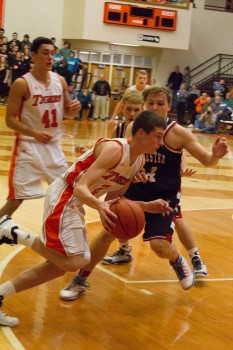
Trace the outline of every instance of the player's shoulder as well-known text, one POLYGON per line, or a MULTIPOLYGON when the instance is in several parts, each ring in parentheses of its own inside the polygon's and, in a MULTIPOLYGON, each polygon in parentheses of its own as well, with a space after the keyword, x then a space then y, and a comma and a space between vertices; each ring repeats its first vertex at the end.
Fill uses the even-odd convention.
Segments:
POLYGON ((26 80, 22 77, 20 77, 15 80, 11 86, 10 92, 16 94, 22 95, 22 96, 28 93, 28 85, 26 80))
POLYGON ((179 123, 175 123, 171 129, 169 130, 168 137, 173 140, 177 142, 179 140, 181 145, 187 142, 187 140, 191 140, 195 137, 194 136, 191 130, 178 124, 179 123))

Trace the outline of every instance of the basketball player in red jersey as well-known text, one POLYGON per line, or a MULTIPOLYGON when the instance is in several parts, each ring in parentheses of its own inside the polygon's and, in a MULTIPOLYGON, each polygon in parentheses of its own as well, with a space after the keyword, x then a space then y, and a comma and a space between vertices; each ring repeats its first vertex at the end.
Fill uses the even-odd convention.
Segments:
POLYGON ((44 194, 41 184, 42 177, 49 184, 62 173, 68 169, 68 166, 60 144, 61 132, 61 125, 64 113, 73 117, 78 113, 81 107, 80 102, 76 100, 71 101, 68 92, 67 84, 63 78, 56 73, 52 72, 54 47, 51 40, 43 37, 38 37, 33 42, 31 50, 32 51, 33 69, 28 73, 18 79, 12 84, 9 95, 6 113, 6 122, 7 126, 16 132, 16 137, 9 176, 9 193, 7 202, 0 210, 0 217, 7 214, 11 216, 14 212, 25 199, 41 198, 44 194))
MULTIPOLYGON (((45 262, 29 270, 24 271, 15 278, 0 285, 0 307, 4 298, 10 295, 41 284, 63 275, 65 271, 76 271, 90 262, 90 252, 87 241, 83 205, 85 204, 99 211, 100 218, 108 236, 113 240, 114 238, 111 234, 111 230, 115 225, 111 219, 117 217, 110 209, 111 204, 115 202, 125 191, 134 177, 142 168, 144 164, 144 153, 154 153, 163 143, 163 137, 166 126, 165 120, 152 111, 144 111, 136 118, 132 131, 133 136, 130 142, 126 139, 100 139, 93 148, 84 153, 65 173, 60 176, 49 186, 45 200, 43 223, 43 233, 41 237, 21 231, 13 221, 6 215, 0 219, 0 243, 15 244, 19 243, 31 248, 46 259, 45 262), (107 194, 105 201, 101 199, 104 194, 107 194)), ((148 202, 138 201, 144 211, 155 213, 170 214, 173 210, 165 200, 159 200, 148 202)), ((0 309, 0 325, 16 326, 19 322, 18 318, 8 316, 0 309)))

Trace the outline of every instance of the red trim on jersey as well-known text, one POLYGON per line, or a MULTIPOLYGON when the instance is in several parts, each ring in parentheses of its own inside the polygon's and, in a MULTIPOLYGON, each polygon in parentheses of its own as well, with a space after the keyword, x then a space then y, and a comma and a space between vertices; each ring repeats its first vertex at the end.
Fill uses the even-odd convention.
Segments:
POLYGON ((63 210, 64 212, 65 207, 73 195, 73 189, 71 186, 67 185, 63 191, 61 196, 59 200, 54 208, 52 213, 49 215, 45 221, 44 225, 44 229, 46 232, 46 244, 45 244, 47 248, 53 249, 67 256, 67 254, 65 251, 62 243, 59 236, 62 216, 63 210))
POLYGON ((167 127, 164 134, 163 138, 164 140, 164 144, 169 150, 174 151, 178 153, 181 153, 183 149, 183 147, 175 148, 173 148, 169 146, 168 145, 165 141, 165 138, 167 134, 177 123, 176 121, 172 121, 167 127))
POLYGON ((74 187, 76 179, 79 176, 86 170, 91 166, 96 159, 93 153, 91 153, 87 158, 82 160, 78 160, 75 164, 75 168, 74 171, 68 173, 65 177, 66 182, 72 186, 73 187, 74 187))
POLYGON ((13 183, 15 169, 16 165, 16 160, 18 155, 19 143, 19 138, 17 137, 16 136, 15 143, 11 160, 11 163, 9 173, 8 183, 9 189, 8 198, 12 199, 16 199, 14 187, 14 181, 13 183))

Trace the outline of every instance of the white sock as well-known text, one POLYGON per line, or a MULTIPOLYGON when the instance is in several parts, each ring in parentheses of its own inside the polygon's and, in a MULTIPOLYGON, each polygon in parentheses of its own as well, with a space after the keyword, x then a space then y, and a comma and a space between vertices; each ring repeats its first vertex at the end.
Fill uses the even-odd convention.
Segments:
POLYGON ((197 256, 198 257, 201 259, 200 256, 199 251, 197 247, 195 247, 189 250, 188 251, 190 257, 192 260, 192 258, 197 256))
POLYGON ((131 250, 131 246, 130 246, 128 241, 126 242, 119 242, 120 246, 120 248, 127 252, 130 252, 131 250))
POLYGON ((37 236, 37 235, 31 233, 27 233, 18 229, 15 229, 15 231, 17 235, 17 241, 18 243, 31 248, 33 243, 37 236))
POLYGON ((15 293, 16 293, 15 287, 14 286, 12 282, 10 281, 8 281, 6 282, 1 285, 0 286, 0 295, 4 297, 11 295, 15 293))

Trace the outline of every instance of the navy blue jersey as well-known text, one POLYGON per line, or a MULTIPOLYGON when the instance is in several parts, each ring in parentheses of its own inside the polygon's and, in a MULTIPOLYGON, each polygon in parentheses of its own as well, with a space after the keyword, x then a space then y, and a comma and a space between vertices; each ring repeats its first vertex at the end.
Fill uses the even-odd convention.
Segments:
MULTIPOLYGON (((181 186, 181 178, 180 173, 181 167, 182 149, 172 149, 165 144, 159 148, 155 154, 145 154, 145 160, 146 160, 143 171, 147 174, 149 180, 145 184, 139 183, 131 184, 125 195, 128 198, 136 200, 149 201, 154 200, 158 198, 162 198, 169 201, 169 196, 173 195, 179 191, 181 186)), ((164 138, 174 126, 176 122, 168 119, 167 128, 165 132, 164 138)))
POLYGON ((116 138, 124 138, 124 136, 126 128, 126 123, 124 120, 123 122, 117 125, 116 132, 116 138))

